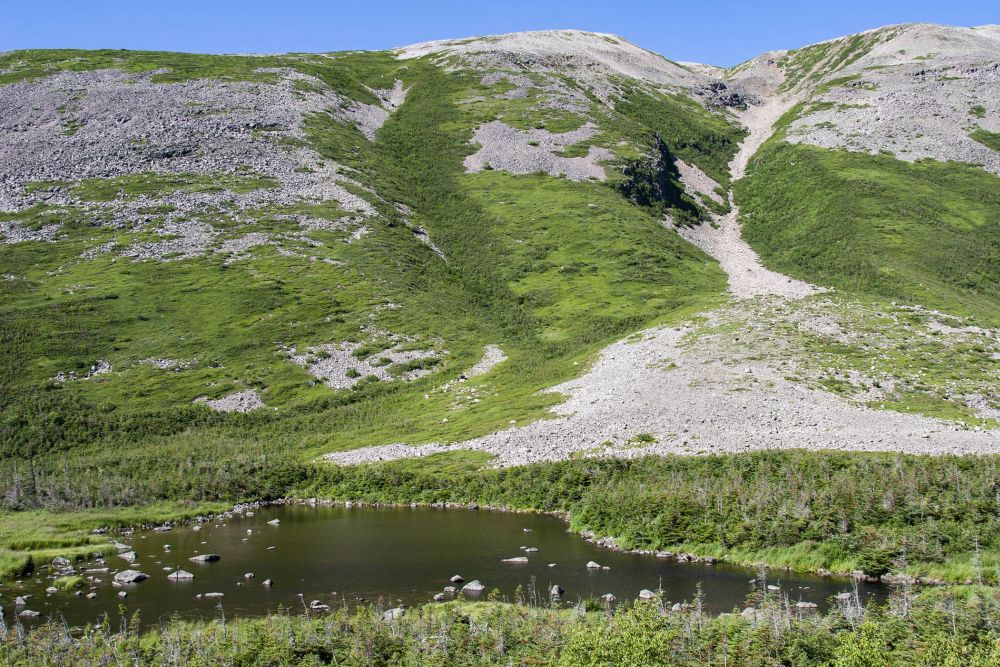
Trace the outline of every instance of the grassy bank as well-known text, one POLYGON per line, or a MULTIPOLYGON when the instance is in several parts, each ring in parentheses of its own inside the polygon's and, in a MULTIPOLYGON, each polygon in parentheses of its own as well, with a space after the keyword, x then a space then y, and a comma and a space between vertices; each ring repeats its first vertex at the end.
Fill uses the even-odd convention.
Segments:
POLYGON ((98 552, 107 552, 111 550, 107 536, 93 533, 95 528, 113 529, 163 523, 221 511, 228 508, 228 504, 173 502, 146 506, 111 509, 56 512, 39 510, 0 513, 0 578, 16 577, 28 573, 37 565, 50 562, 58 555, 73 560, 98 552))
POLYGON ((1000 661, 1000 638, 994 621, 1000 602, 994 590, 970 588, 964 590, 924 593, 916 596, 901 590, 885 608, 862 609, 847 603, 825 615, 799 612, 765 590, 752 598, 756 613, 707 617, 695 608, 677 612, 662 612, 655 602, 641 602, 610 614, 591 601, 574 610, 552 610, 522 603, 453 603, 410 610, 400 618, 387 620, 379 609, 336 610, 328 616, 310 617, 296 611, 260 619, 191 624, 175 620, 141 636, 126 623, 90 629, 82 637, 72 638, 60 623, 25 632, 5 631, 0 647, 8 664, 28 665, 185 664, 214 665, 544 665, 570 667, 597 665, 653 666, 776 665, 858 667, 954 665, 985 667, 1000 661))

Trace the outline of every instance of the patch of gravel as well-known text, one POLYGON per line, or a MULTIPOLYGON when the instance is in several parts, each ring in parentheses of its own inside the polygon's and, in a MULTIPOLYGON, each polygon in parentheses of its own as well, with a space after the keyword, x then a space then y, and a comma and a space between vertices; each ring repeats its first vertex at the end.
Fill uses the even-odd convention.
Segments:
POLYGON ((99 358, 88 370, 81 375, 75 371, 63 372, 59 372, 53 377, 53 381, 61 384, 66 382, 78 380, 86 380, 96 376, 110 374, 113 369, 112 365, 107 361, 99 358))
POLYGON ((11 245, 20 243, 33 241, 38 242, 54 242, 61 228, 61 224, 53 224, 44 226, 38 229, 31 229, 24 226, 15 221, 9 222, 0 222, 0 236, 5 244, 11 245))
POLYGON ((485 451, 493 456, 497 466, 510 466, 582 455, 628 457, 650 454, 698 454, 793 448, 945 454, 1000 453, 1000 430, 984 431, 925 416, 872 409, 786 379, 786 371, 763 362, 732 363, 713 338, 690 340, 693 326, 655 328, 608 346, 584 376, 548 390, 566 395, 568 400, 554 409, 552 418, 464 442, 415 446, 399 444, 328 454, 325 459, 343 465, 395 459, 465 449, 485 451), (651 434, 657 442, 647 445, 636 437, 651 434))
POLYGON ((675 159, 674 163, 679 173, 681 182, 689 194, 700 196, 722 204, 725 199, 716 191, 721 185, 695 165, 691 165, 679 159, 675 159))
POLYGON ((197 360, 184 360, 164 358, 147 358, 139 362, 140 365, 147 365, 162 370, 168 370, 175 371, 191 369, 198 365, 197 360))
POLYGON ((326 344, 307 348, 304 353, 298 353, 293 347, 289 352, 290 359, 332 389, 348 389, 367 377, 375 377, 384 382, 391 382, 399 379, 410 381, 431 373, 432 368, 419 368, 407 371, 400 375, 394 373, 393 366, 414 361, 440 357, 444 353, 435 349, 425 350, 410 350, 402 349, 406 341, 401 341, 382 351, 360 358, 354 353, 362 347, 362 343, 344 342, 326 344))
POLYGON ((465 373, 465 378, 474 378, 485 374, 489 372, 498 365, 507 360, 507 356, 500 347, 494 344, 489 344, 485 346, 483 356, 470 370, 465 373))
POLYGON ((575 130, 563 133, 551 133, 543 129, 519 130, 499 121, 492 121, 481 126, 476 131, 471 143, 480 145, 477 152, 464 158, 466 172, 479 172, 488 168, 502 170, 514 174, 527 174, 542 172, 554 176, 561 176, 577 181, 589 179, 604 180, 606 176, 604 168, 599 162, 613 158, 611 152, 603 147, 590 146, 586 157, 563 157, 555 154, 567 147, 592 138, 597 132, 597 127, 589 122, 575 130))
POLYGON ((207 399, 207 397, 200 397, 194 400, 195 403, 204 403, 210 408, 219 412, 231 412, 244 413, 266 406, 257 392, 253 390, 246 390, 241 392, 230 394, 218 399, 207 399))

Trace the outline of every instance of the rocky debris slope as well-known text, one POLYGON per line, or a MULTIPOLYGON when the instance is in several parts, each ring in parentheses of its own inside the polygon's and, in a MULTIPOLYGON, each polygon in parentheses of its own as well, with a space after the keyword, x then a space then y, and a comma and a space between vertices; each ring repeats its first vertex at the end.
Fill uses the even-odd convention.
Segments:
POLYGON ((980 165, 988 171, 1000 175, 1000 154, 968 136, 978 128, 1000 133, 1000 26, 961 28, 922 24, 887 27, 867 34, 877 41, 863 56, 843 67, 831 65, 847 47, 839 45, 850 37, 834 41, 825 60, 821 60, 814 69, 827 72, 811 81, 804 81, 790 91, 798 99, 808 100, 808 105, 789 128, 787 141, 868 153, 887 153, 907 162, 927 158, 943 161, 957 161, 980 165))
MULTIPOLYGON (((323 228, 355 229, 376 212, 372 204, 346 188, 357 185, 337 165, 304 146, 303 120, 311 114, 333 111, 370 138, 405 94, 400 85, 385 94, 386 108, 345 99, 315 79, 289 69, 273 70, 274 82, 228 82, 197 80, 174 83, 153 83, 155 73, 133 74, 115 70, 65 72, 0 86, 0 133, 4 138, 4 159, 0 164, 0 211, 29 213, 36 207, 72 207, 99 225, 130 231, 151 231, 166 239, 133 244, 119 254, 136 259, 186 258, 205 254, 220 235, 209 223, 192 219, 200 215, 224 213, 236 217, 268 207, 288 206, 304 202, 334 202, 349 215, 335 222, 300 215, 302 229, 323 228), (140 195, 123 197, 128 186, 142 187, 140 195)), ((31 230, 15 220, 0 227, 0 235, 6 243, 58 239, 59 224, 31 230)))
MULTIPOLYGON (((1000 431, 975 429, 940 419, 871 408, 803 382, 786 379, 794 370, 794 357, 768 358, 763 354, 774 339, 768 335, 750 346, 739 331, 705 336, 696 324, 647 330, 607 347, 584 376, 550 389, 569 398, 554 409, 552 418, 460 443, 413 446, 398 444, 328 454, 327 460, 340 464, 368 463, 466 449, 485 451, 495 457, 495 465, 506 466, 568 458, 575 455, 630 457, 651 454, 689 454, 739 452, 779 448, 799 448, 944 454, 992 453, 1000 449, 1000 431)), ((773 313, 763 308, 756 316, 744 311, 737 316, 746 326, 767 326, 773 313)), ((822 303, 803 325, 822 328, 828 324, 822 303)), ((708 317, 728 317, 726 309, 708 317)))

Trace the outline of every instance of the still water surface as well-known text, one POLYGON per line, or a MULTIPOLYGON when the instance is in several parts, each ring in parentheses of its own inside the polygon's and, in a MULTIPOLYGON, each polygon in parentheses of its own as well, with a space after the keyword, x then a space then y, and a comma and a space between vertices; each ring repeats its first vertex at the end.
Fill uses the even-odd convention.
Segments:
MULTIPOLYGON (((181 526, 165 533, 138 532, 127 540, 139 557, 132 566, 116 556, 106 558, 110 572, 91 574, 102 581, 89 582, 82 590, 97 593, 91 600, 67 592, 45 593, 52 580, 40 576, 0 587, 0 598, 8 623, 13 623, 14 596, 28 594, 27 607, 43 614, 28 625, 61 615, 72 627, 97 622, 107 615, 114 625, 121 621, 120 606, 132 614, 139 611, 144 626, 178 616, 186 618, 209 618, 260 615, 283 608, 295 611, 314 599, 333 606, 357 604, 359 598, 388 605, 428 603, 457 573, 513 600, 518 585, 545 598, 553 583, 563 587, 565 605, 612 592, 620 601, 635 599, 641 589, 664 589, 667 601, 693 601, 700 582, 708 612, 725 612, 740 606, 752 588, 757 571, 728 565, 682 564, 667 559, 604 550, 567 531, 567 524, 554 517, 484 511, 427 508, 385 509, 290 505, 261 508, 250 517, 239 516, 201 525, 200 531, 181 526), (137 569, 150 576, 145 582, 118 587, 112 585, 114 571, 137 569), (186 570, 196 575, 192 581, 170 581, 168 568, 186 570), (196 564, 188 559, 200 553, 220 554, 220 561, 196 564), (502 558, 528 556, 527 564, 501 563, 502 558), (585 567, 592 560, 611 568, 596 570, 585 567), (205 598, 206 593, 223 593, 223 597, 205 598), (128 591, 127 599, 116 597, 119 590, 128 591), (534 547, 538 551, 525 553, 521 547, 534 547), (273 586, 263 586, 264 579, 273 579, 273 586)), ((833 594, 855 590, 851 580, 776 571, 768 572, 768 584, 779 585, 792 602, 807 601, 826 607, 833 594)), ((860 584, 862 599, 883 597, 883 587, 860 584)), ((77 565, 80 572, 100 565, 92 563, 77 565)))

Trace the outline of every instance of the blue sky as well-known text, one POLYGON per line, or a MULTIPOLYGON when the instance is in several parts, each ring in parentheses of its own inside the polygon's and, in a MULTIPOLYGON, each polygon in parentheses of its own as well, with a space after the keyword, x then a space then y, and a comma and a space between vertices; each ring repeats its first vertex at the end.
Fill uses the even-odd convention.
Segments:
POLYGON ((921 21, 969 26, 1000 22, 1000 3, 996 0, 904 0, 759 1, 633 0, 627 2, 579 0, 445 0, 424 2, 392 0, 343 1, 295 0, 197 0, 3 0, 0 16, 0 51, 24 48, 124 48, 226 53, 382 49, 424 40, 537 29, 574 28, 621 34, 639 45, 674 59, 729 66, 770 49, 790 48, 891 23, 921 21))

